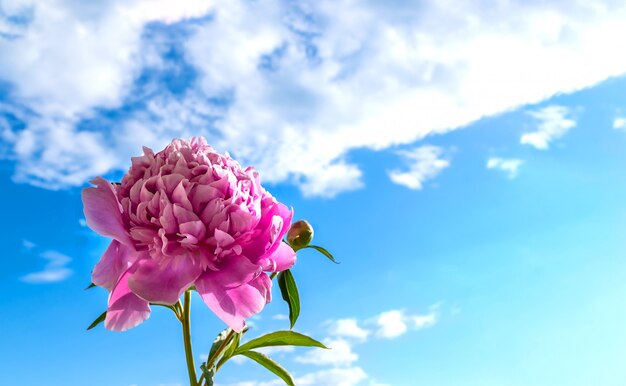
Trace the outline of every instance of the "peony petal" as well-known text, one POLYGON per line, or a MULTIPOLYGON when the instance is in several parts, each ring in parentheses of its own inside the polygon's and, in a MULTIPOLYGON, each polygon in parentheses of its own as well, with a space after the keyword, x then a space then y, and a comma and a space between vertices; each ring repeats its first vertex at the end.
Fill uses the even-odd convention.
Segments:
POLYGON ((278 202, 272 201, 264 212, 261 220, 257 226, 259 231, 259 235, 243 246, 245 255, 249 256, 254 263, 258 262, 262 264, 262 260, 273 254, 282 243, 282 238, 288 231, 293 213, 284 205, 278 202))
MULTIPOLYGON (((195 244, 200 240, 204 239, 206 233, 206 229, 203 223, 199 221, 193 221, 185 223, 179 225, 179 231, 181 235, 187 238, 190 242, 195 244), (196 241, 190 241, 194 239, 196 241)), ((186 241, 184 240, 180 243, 185 243, 186 241)))
POLYGON ((263 273, 249 282, 234 288, 226 288, 219 285, 214 281, 209 278, 203 277, 196 281, 196 287, 202 298, 209 308, 223 321, 236 332, 241 332, 245 325, 245 319, 261 311, 265 305, 271 300, 271 281, 267 275, 263 273))
POLYGON ((132 246, 132 243, 125 228, 122 218, 122 208, 117 198, 112 185, 107 181, 101 177, 97 177, 90 182, 97 186, 83 189, 82 194, 82 198, 84 206, 84 213, 87 224, 93 230, 101 235, 113 238, 126 245, 132 246))
POLYGON ((255 216, 248 212, 240 209, 235 209, 229 213, 229 220, 230 228, 229 230, 231 234, 241 234, 253 228, 258 223, 258 219, 255 216))
POLYGON ((137 242, 137 245, 149 245, 153 243, 155 238, 159 237, 156 229, 152 228, 138 226, 130 228, 130 234, 133 239, 137 242))
POLYGON ((190 199, 193 205, 194 212, 198 213, 202 213, 207 203, 213 199, 219 197, 223 196, 219 190, 214 187, 207 185, 201 185, 199 184, 194 186, 190 194, 190 199))
POLYGON ((267 271, 278 272, 286 270, 291 268, 295 264, 296 258, 296 254, 293 250, 287 243, 281 242, 277 249, 266 259, 271 263, 267 266, 265 264, 263 270, 267 271))
POLYGON ((210 276, 212 281, 214 281, 217 285, 230 288, 239 286, 252 280, 262 272, 262 268, 259 264, 254 264, 246 257, 242 255, 233 255, 227 257, 218 264, 219 271, 214 271, 208 272, 204 275, 210 276))
POLYGON ((276 205, 278 214, 283 220, 282 228, 279 233, 277 239, 282 241, 283 236, 287 233, 290 227, 293 215, 293 210, 291 210, 286 206, 280 202, 276 202, 276 205))
POLYGON ((135 295, 130 289, 128 285, 128 278, 130 274, 127 270, 120 278, 110 295, 109 300, 109 304, 104 324, 107 329, 115 331, 124 331, 134 327, 146 320, 150 314, 150 310, 149 303, 135 295))
POLYGON ((214 236, 218 246, 222 248, 228 247, 230 245, 235 242, 235 240, 231 235, 224 231, 220 229, 215 229, 214 236))
POLYGON ((193 207, 187 195, 184 184, 185 180, 182 180, 177 186, 172 193, 171 198, 171 202, 179 205, 188 211, 193 212, 193 207))
POLYGON ((177 232, 178 228, 178 224, 173 211, 173 205, 168 201, 167 196, 161 194, 160 211, 161 215, 159 219, 160 224, 167 234, 173 234, 177 232))
POLYGON ((126 246, 115 240, 113 240, 95 267, 92 273, 92 282, 97 285, 111 291, 121 276, 137 258, 137 253, 133 248, 126 246))
POLYGON ((147 257, 136 262, 134 266, 134 270, 128 281, 129 286, 133 292, 142 298, 152 303, 169 304, 175 304, 179 299, 182 294, 198 277, 202 273, 202 269, 197 262, 193 262, 186 256, 181 256, 160 264, 151 258, 147 257))

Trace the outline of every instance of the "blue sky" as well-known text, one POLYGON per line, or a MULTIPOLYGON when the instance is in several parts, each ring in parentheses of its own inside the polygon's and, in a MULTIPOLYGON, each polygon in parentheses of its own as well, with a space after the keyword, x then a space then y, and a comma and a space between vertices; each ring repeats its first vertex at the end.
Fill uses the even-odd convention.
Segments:
MULTIPOLYGON (((292 371, 299 385, 358 386, 555 386, 624 385, 626 374, 621 358, 626 354, 626 281, 626 206, 626 103, 626 55, 619 51, 626 8, 618 3, 473 2, 457 9, 439 2, 316 2, 234 1, 224 5, 195 1, 106 1, 84 4, 68 1, 19 1, 0 1, 0 196, 5 203, 1 280, 0 357, 3 385, 182 386, 187 379, 179 324, 165 309, 155 309, 147 322, 123 334, 85 327, 106 308, 106 290, 82 291, 90 283, 90 272, 109 242, 85 227, 79 191, 96 175, 118 180, 143 144, 158 150, 173 138, 203 135, 218 149, 259 168, 267 189, 316 227, 315 242, 330 249, 342 263, 335 266, 311 251, 300 252, 295 270, 304 307, 296 329, 328 342, 332 351, 276 351, 268 353, 292 371)), ((218 383, 227 386, 279 386, 270 373, 246 361, 225 366, 218 383)), ((197 361, 223 326, 196 297, 193 307, 192 331, 197 361)), ((275 299, 252 323, 251 335, 288 327, 286 306, 274 290, 275 299)))

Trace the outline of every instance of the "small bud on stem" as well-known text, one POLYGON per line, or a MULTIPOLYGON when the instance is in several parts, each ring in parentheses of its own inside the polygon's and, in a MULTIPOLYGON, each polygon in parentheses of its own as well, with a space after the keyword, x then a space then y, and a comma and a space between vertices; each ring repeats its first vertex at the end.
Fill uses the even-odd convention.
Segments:
POLYGON ((290 228, 287 234, 287 241, 292 248, 296 251, 307 246, 311 243, 314 234, 313 227, 305 220, 300 220, 293 223, 290 228))

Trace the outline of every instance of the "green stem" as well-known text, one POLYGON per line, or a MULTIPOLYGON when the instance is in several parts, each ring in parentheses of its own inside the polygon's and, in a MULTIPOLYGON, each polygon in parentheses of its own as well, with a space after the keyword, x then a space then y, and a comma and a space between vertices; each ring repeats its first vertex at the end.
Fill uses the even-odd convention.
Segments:
POLYGON ((197 379, 195 371, 195 367, 192 350, 192 346, 190 330, 190 317, 191 295, 191 291, 186 291, 184 294, 184 299, 182 317, 183 336, 185 351, 186 360, 190 382, 190 386, 198 386, 197 379))

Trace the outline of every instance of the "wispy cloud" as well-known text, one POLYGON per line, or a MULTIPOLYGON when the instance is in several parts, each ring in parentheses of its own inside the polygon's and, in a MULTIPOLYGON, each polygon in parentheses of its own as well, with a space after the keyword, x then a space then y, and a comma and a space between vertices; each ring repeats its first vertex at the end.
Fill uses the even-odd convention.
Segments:
POLYGON ((27 250, 32 250, 36 245, 35 243, 27 239, 23 239, 22 242, 22 247, 27 250))
MULTIPOLYGON (((79 185, 94 175, 128 168, 128 158, 144 145, 159 148, 172 138, 205 135, 218 149, 231 151, 245 164, 258 165, 265 181, 296 183, 306 195, 331 195, 363 186, 361 168, 347 157, 352 149, 382 150, 462 127, 478 119, 546 99, 555 94, 579 90, 626 71, 626 55, 615 55, 613 44, 598 44, 626 34, 626 4, 604 5, 601 1, 545 3, 516 1, 498 2, 487 9, 479 3, 465 2, 457 8, 431 0, 416 7, 410 2, 368 2, 346 3, 324 0, 304 4, 274 0, 263 2, 157 1, 97 2, 87 8, 74 1, 60 0, 53 3, 27 0, 4 7, 0 27, 9 38, 0 37, 0 79, 9 85, 11 95, 0 102, 0 111, 9 111, 20 123, 17 128, 2 122, 0 130, 9 150, 5 156, 16 161, 15 179, 51 188, 79 185), (29 12, 31 17, 19 25, 14 16, 29 12)), ((555 137, 537 134, 528 136, 523 142, 542 148, 555 137)), ((401 171, 394 178, 407 186, 418 188, 423 181, 401 171)))
POLYGON ((612 127, 614 128, 612 129, 622 130, 626 129, 626 118, 623 117, 619 117, 614 119, 612 127))
POLYGON ((383 313, 379 315, 376 321, 379 327, 377 332, 377 336, 387 338, 394 338, 398 337, 402 335, 408 331, 407 319, 403 311, 399 310, 391 310, 383 313))
POLYGON ((344 319, 340 319, 330 322, 329 330, 329 334, 332 336, 353 338, 364 341, 368 338, 371 333, 372 332, 360 326, 358 321, 354 318, 348 318, 344 319))
POLYGON ((338 368, 322 370, 315 372, 309 373, 297 378, 296 383, 303 386, 312 385, 341 386, 353 386, 358 384, 367 379, 368 377, 364 370, 359 367, 350 367, 346 368, 338 368))
POLYGON ((344 339, 328 338, 324 340, 326 346, 332 348, 328 350, 313 349, 308 351, 304 354, 296 357, 294 361, 301 363, 317 365, 326 365, 339 366, 348 365, 358 360, 358 355, 352 351, 352 346, 350 342, 344 339))
POLYGON ((539 110, 528 113, 539 122, 536 131, 523 134, 520 139, 520 144, 527 144, 541 150, 545 150, 549 148, 550 142, 562 137, 571 129, 576 126, 576 121, 567 117, 570 113, 570 109, 566 107, 553 105, 555 106, 549 106, 539 110))
POLYGON ((390 179, 394 183, 408 187, 409 189, 418 190, 422 189, 424 181, 434 178, 444 169, 450 165, 450 162, 442 157, 444 151, 439 147, 427 145, 404 151, 399 151, 398 154, 403 157, 408 164, 408 170, 393 170, 388 173, 390 179))
POLYGON ((355 318, 347 318, 334 320, 327 322, 327 330, 329 335, 335 339, 347 341, 356 341, 362 343, 367 341, 370 337, 385 338, 387 339, 396 338, 410 331, 434 326, 438 320, 438 314, 439 304, 435 304, 429 307, 428 313, 420 314, 415 313, 411 314, 403 309, 396 309, 382 312, 374 317, 368 318, 360 322, 355 318))
MULTIPOLYGON (((346 368, 338 368, 326 369, 307 373, 301 376, 295 377, 295 383, 299 386, 323 385, 326 386, 355 386, 360 384, 369 378, 363 369, 359 367, 348 367, 346 368)), ((281 386, 285 383, 281 380, 273 380, 268 382, 256 381, 240 382, 228 386, 281 386)), ((371 382, 369 385, 374 386, 371 382)))
POLYGON ((67 268, 67 266, 72 259, 68 256, 56 251, 49 250, 42 253, 39 256, 48 261, 43 270, 30 273, 21 277, 21 280, 25 282, 35 284, 46 283, 50 283, 62 281, 69 277, 72 273, 71 269, 67 268))
POLYGON ((420 329, 430 327, 436 324, 437 320, 436 310, 432 309, 429 313, 424 315, 420 315, 416 314, 412 315, 408 314, 403 310, 393 310, 381 313, 375 320, 378 327, 376 332, 376 336, 389 339, 393 339, 405 334, 410 329, 420 329))
POLYGON ((516 177, 518 173, 519 168, 523 163, 524 161, 520 159, 510 159, 495 157, 491 157, 493 158, 489 158, 486 165, 487 169, 493 169, 502 171, 507 173, 508 178, 512 179, 516 177))

